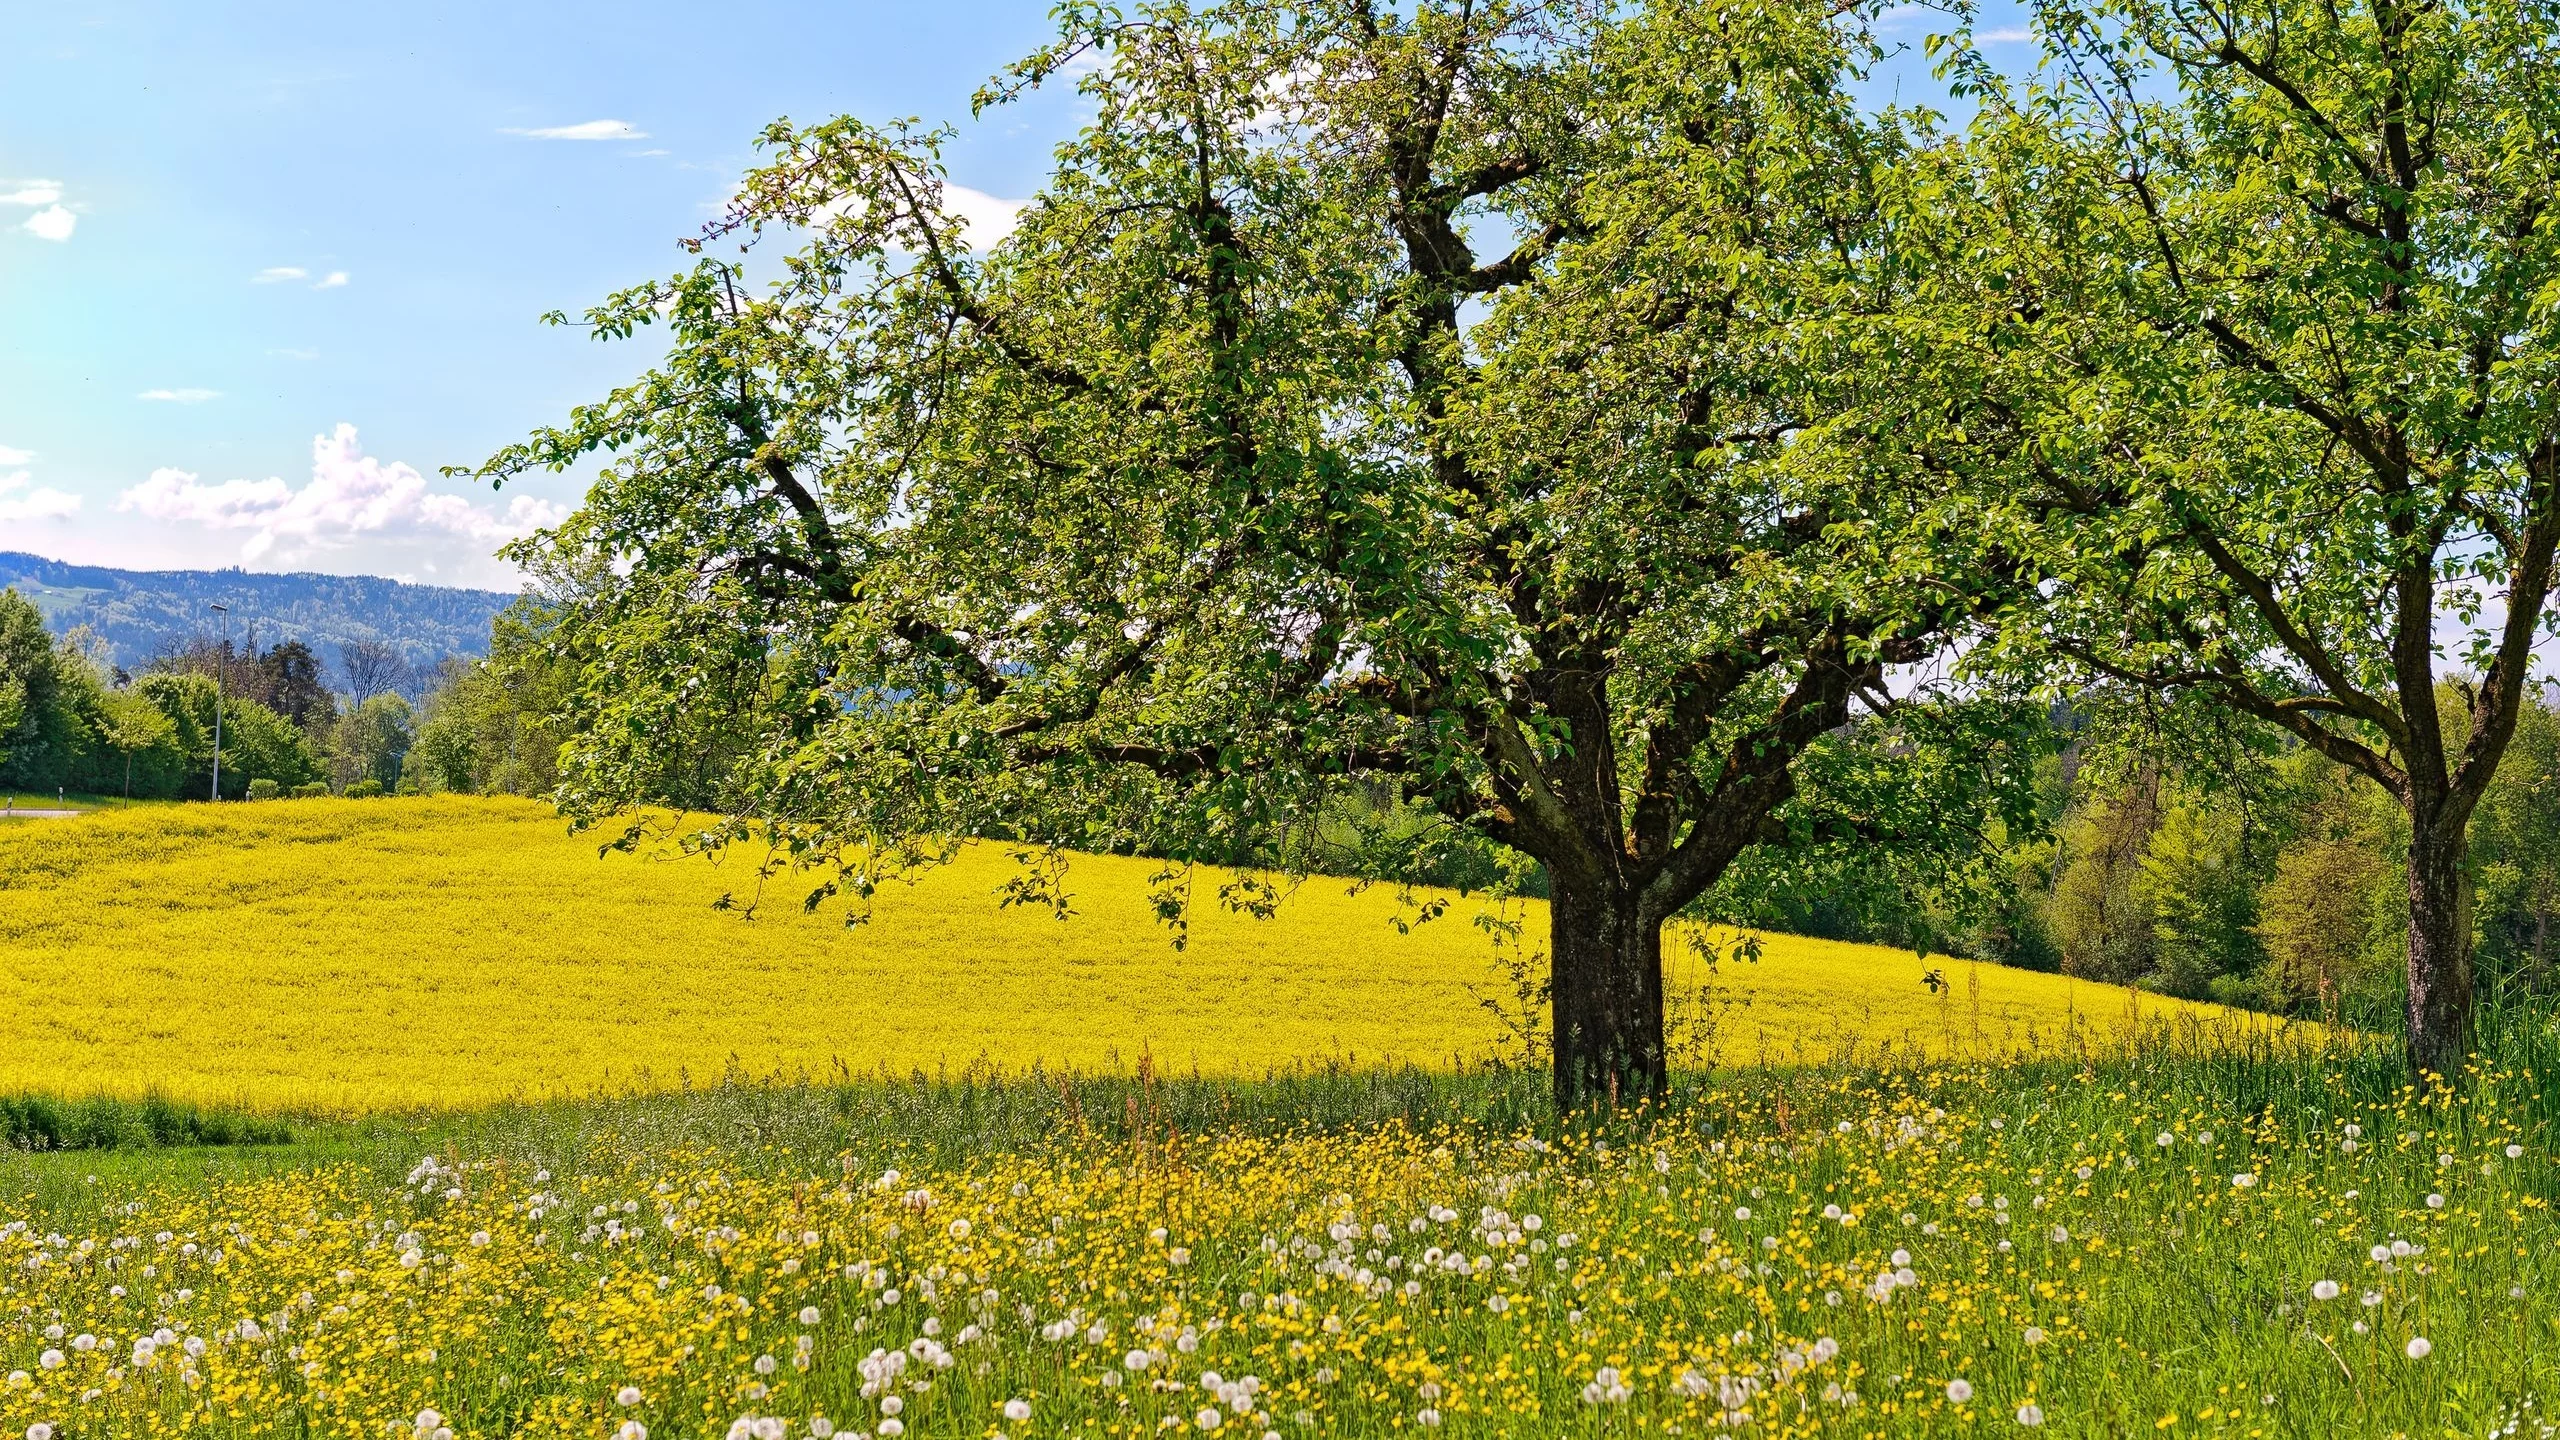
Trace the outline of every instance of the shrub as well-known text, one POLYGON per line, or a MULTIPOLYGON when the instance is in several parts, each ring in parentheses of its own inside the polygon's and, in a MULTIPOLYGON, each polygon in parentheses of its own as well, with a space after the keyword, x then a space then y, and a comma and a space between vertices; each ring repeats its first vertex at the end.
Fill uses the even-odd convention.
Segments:
POLYGON ((282 789, 275 780, 268 778, 256 778, 249 782, 246 793, 246 798, 253 801, 272 800, 282 797, 282 789))
POLYGON ((370 798, 379 797, 385 794, 385 787, 376 779, 366 778, 348 785, 343 793, 348 798, 370 798))
POLYGON ((325 782, 311 782, 294 786, 289 793, 294 799, 325 798, 331 794, 330 786, 325 782))

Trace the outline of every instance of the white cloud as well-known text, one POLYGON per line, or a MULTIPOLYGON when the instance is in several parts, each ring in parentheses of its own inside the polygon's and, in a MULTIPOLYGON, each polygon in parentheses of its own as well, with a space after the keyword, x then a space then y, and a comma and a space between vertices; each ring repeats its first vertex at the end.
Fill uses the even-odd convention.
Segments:
POLYGON ((218 397, 220 392, 210 389, 191 387, 178 388, 156 388, 140 392, 137 398, 147 401, 187 404, 201 403, 218 397))
POLYGON ((61 199, 63 188, 60 182, 48 180, 31 180, 20 182, 0 182, 17 184, 18 188, 7 193, 0 193, 0 204, 22 205, 33 207, 54 205, 61 199))
POLYGON ((311 480, 298 490, 279 478, 203 483, 197 474, 163 467, 120 496, 116 508, 156 520, 251 532, 241 552, 253 562, 271 555, 296 556, 372 540, 470 543, 482 552, 565 518, 565 508, 528 495, 514 496, 503 511, 454 495, 429 492, 425 478, 407 463, 385 463, 363 453, 355 426, 341 423, 333 433, 314 437, 311 480))
POLYGON ((59 243, 67 241, 73 233, 77 223, 77 216, 71 211, 56 202, 25 220, 22 228, 38 238, 59 243))
MULTIPOLYGON (((303 266, 284 265, 268 267, 257 272, 252 278, 252 284, 268 284, 303 281, 310 278, 312 272, 303 266)), ((346 287, 350 282, 349 272, 341 270, 329 272, 309 287, 315 290, 327 290, 346 287)))
POLYGON ((0 466, 23 466, 35 459, 35 452, 7 446, 0 446, 0 466))
MULTIPOLYGON (((0 521, 21 522, 68 517, 79 509, 82 502, 79 496, 47 487, 35 487, 22 497, 14 493, 28 486, 29 472, 22 471, 0 477, 0 521)), ((0 459, 0 463, 18 463, 29 457, 28 452, 0 449, 0 457, 15 455, 19 461, 0 459)))
POLYGON ((992 249, 1013 232, 1026 201, 1002 199, 965 186, 946 183, 943 195, 944 210, 963 221, 970 248, 981 251, 992 249))
MULTIPOLYGON (((943 211, 962 222, 965 242, 970 250, 982 252, 994 248, 1012 233, 1028 201, 1003 199, 963 185, 945 183, 942 192, 943 211)), ((814 211, 816 224, 830 224, 847 213, 854 213, 859 197, 845 196, 814 211)))
POLYGON ((1979 42, 1996 44, 2025 42, 2034 39, 2033 32, 2029 29, 2017 27, 2008 27, 1983 32, 1976 37, 1979 42))
POLYGON ((647 133, 624 121, 613 119, 600 119, 570 125, 534 128, 504 127, 500 133, 545 140, 588 141, 635 140, 648 138, 647 133))

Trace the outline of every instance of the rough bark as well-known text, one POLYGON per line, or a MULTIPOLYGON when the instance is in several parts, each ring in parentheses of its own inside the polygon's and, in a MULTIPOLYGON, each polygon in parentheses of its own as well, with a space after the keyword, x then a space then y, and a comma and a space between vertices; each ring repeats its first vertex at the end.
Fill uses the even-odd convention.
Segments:
POLYGON ((2413 814, 2408 870, 2409 913, 2407 931, 2407 1040, 2410 1065, 2419 1073, 2444 1078, 2458 1074, 2468 1049, 2472 998, 2471 946, 2462 863, 2466 846, 2466 826, 2460 819, 2447 824, 2443 817, 2413 814))
POLYGON ((1613 1106, 1666 1095, 1670 1080, 1664 1028, 1664 993, 1660 918, 1650 914, 1636 895, 1605 885, 1575 885, 1558 881, 1550 903, 1554 1084, 1559 1111, 1602 1105, 1613 1106))

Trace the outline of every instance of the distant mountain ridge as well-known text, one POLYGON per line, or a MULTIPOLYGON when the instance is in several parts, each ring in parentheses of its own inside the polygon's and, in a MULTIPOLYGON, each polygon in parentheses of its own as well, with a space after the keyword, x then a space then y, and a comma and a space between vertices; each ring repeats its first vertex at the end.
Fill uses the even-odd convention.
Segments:
POLYGON ((115 663, 131 669, 146 663, 163 640, 218 632, 220 617, 206 608, 217 601, 230 606, 230 634, 243 643, 253 630, 261 648, 292 638, 309 643, 327 664, 337 644, 352 640, 381 640, 396 645, 413 665, 427 666, 449 654, 483 654, 487 651, 491 619, 519 597, 505 592, 412 584, 380 577, 214 570, 141 571, 69 564, 22 552, 0 551, 0 588, 14 588, 38 606, 57 635, 84 623, 108 642, 115 663))

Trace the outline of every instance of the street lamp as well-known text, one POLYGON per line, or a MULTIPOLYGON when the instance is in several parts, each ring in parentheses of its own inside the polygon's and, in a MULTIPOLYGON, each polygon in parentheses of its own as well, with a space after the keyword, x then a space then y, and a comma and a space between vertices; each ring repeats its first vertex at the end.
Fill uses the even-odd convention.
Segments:
POLYGON ((220 751, 221 745, 222 713, 224 706, 224 678, 229 658, 228 625, 228 606, 218 602, 209 602, 209 608, 222 615, 222 639, 216 667, 217 703, 214 721, 214 740, 211 793, 211 802, 219 802, 220 751))

